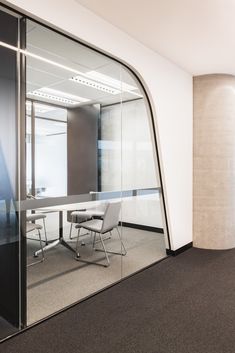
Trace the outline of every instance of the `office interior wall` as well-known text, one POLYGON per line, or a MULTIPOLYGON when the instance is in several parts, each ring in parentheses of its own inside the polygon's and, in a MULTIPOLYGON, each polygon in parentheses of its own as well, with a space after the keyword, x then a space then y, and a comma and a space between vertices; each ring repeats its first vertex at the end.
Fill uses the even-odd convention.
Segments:
MULTIPOLYGON (((45 191, 40 192, 40 196, 46 197, 67 196, 67 133, 63 134, 45 135, 44 136, 36 135, 35 158, 35 178, 36 190, 45 189, 45 191)), ((51 122, 52 125, 55 122, 51 122)), ((36 130, 37 128, 37 122, 36 125, 36 130)))
POLYGON ((212 249, 227 249, 235 247, 235 222, 234 218, 235 210, 235 181, 234 177, 235 173, 235 104, 234 94, 235 90, 235 77, 230 75, 217 74, 213 75, 198 76, 194 78, 194 195, 194 207, 193 211, 194 223, 194 246, 201 248, 212 249))
POLYGON ((192 111, 192 76, 168 60, 146 47, 103 19, 71 0, 63 0, 59 2, 55 0, 43 0, 39 2, 28 0, 12 0, 5 3, 17 8, 22 11, 83 41, 118 58, 136 70, 143 81, 151 99, 153 108, 155 112, 155 122, 157 129, 158 142, 166 201, 168 221, 172 249, 175 250, 192 241, 192 111))
POLYGON ((68 185, 68 195, 76 195, 89 193, 92 191, 98 191, 98 175, 97 170, 98 148, 98 123, 100 111, 100 107, 97 103, 96 105, 88 105, 76 108, 68 108, 67 113, 67 133, 68 137, 67 154, 68 171, 67 175, 68 185))
MULTIPOLYGON (((155 188, 160 186, 160 182, 157 178, 154 160, 154 147, 152 143, 148 116, 144 99, 138 99, 127 102, 107 106, 101 108, 100 128, 101 142, 100 140, 101 161, 100 165, 101 185, 101 191, 119 190, 121 185, 121 190, 125 190, 155 188)), ((159 196, 156 194, 151 194, 125 199, 123 199, 122 216, 122 221, 129 223, 154 227, 158 228, 162 228, 162 213, 159 196)))

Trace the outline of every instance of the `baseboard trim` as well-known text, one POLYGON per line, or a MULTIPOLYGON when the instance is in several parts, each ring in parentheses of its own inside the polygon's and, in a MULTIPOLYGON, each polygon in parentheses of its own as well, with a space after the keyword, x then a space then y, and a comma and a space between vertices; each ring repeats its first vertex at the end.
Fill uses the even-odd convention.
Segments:
POLYGON ((193 246, 193 242, 191 242, 187 244, 176 250, 174 250, 166 249, 166 251, 167 255, 174 256, 176 256, 189 249, 193 246))
POLYGON ((131 223, 125 222, 119 222, 120 227, 121 225, 125 227, 133 228, 147 231, 155 232, 163 234, 164 233, 163 228, 161 228, 149 226, 138 224, 131 223))

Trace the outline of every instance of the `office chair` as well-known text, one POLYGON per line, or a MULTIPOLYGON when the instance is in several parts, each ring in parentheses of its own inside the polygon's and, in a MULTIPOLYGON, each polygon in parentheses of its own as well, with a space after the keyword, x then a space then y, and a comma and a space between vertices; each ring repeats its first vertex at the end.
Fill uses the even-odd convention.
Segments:
MULTIPOLYGON (((41 251, 42 251, 42 258, 40 260, 32 262, 33 263, 27 264, 27 267, 29 267, 39 263, 43 262, 45 258, 44 255, 43 245, 42 242, 40 229, 41 231, 42 227, 42 226, 38 224, 30 222, 26 222, 26 233, 28 233, 34 230, 37 230, 38 232, 39 239, 41 251)), ((33 240, 35 240, 34 238, 33 240)))
MULTIPOLYGON (((43 213, 33 213, 31 214, 26 216, 26 221, 31 222, 33 222, 39 220, 43 220, 43 226, 44 230, 45 240, 41 240, 44 241, 47 246, 48 244, 47 233, 46 228, 45 219, 47 216, 43 213)), ((29 194, 28 193, 27 198, 32 199, 36 199, 33 195, 29 194)), ((36 239, 32 239, 30 240, 34 240, 36 239)), ((29 237, 28 239, 30 239, 29 237)))
POLYGON ((69 239, 73 239, 76 237, 72 237, 72 234, 73 224, 79 224, 85 221, 87 221, 91 219, 93 217, 85 210, 78 210, 76 211, 72 211, 70 214, 70 220, 69 220, 71 223, 70 228, 69 239))
POLYGON ((98 218, 102 218, 104 215, 107 205, 107 203, 105 202, 103 203, 102 203, 96 207, 89 208, 87 209, 79 210, 71 212, 70 217, 71 217, 70 220, 71 224, 70 229, 69 238, 72 239, 72 230, 73 224, 79 224, 89 220, 95 217, 98 218))
MULTIPOLYGON (((46 228, 45 221, 46 215, 41 213, 34 213, 36 214, 31 214, 26 216, 26 221, 29 222, 34 222, 34 221, 42 219, 43 221, 43 226, 44 230, 45 240, 41 240, 44 241, 48 246, 48 242, 46 228)), ((36 239, 32 239, 30 240, 34 240, 36 239)), ((28 239, 30 239, 29 237, 28 239)))
POLYGON ((76 255, 75 259, 87 263, 91 263, 107 267, 111 264, 110 263, 108 253, 125 256, 127 252, 123 243, 121 237, 118 227, 119 221, 119 215, 121 206, 121 202, 113 202, 107 204, 103 219, 92 219, 82 223, 76 225, 77 230, 78 228, 78 233, 76 247, 76 255), (83 228, 94 233, 93 247, 96 251, 100 251, 104 252, 107 264, 100 264, 96 262, 87 261, 80 259, 80 255, 78 251, 79 244, 79 240, 80 232, 81 228, 83 228), (107 251, 105 245, 103 237, 104 234, 112 231, 115 228, 117 231, 118 235, 121 245, 121 253, 119 252, 107 251), (99 240, 101 244, 103 249, 98 249, 94 248, 96 241, 96 234, 99 234, 99 240))

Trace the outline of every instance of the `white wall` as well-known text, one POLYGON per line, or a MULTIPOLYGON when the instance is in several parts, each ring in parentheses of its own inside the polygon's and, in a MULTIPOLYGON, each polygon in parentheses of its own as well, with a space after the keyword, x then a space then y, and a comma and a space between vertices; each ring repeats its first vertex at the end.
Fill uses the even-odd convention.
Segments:
POLYGON ((36 189, 42 187, 46 188, 45 192, 41 192, 40 196, 51 197, 67 196, 67 134, 62 134, 60 135, 55 135, 45 136, 36 135, 35 158, 35 174, 36 178, 35 183, 36 189))
POLYGON ((12 0, 7 2, 10 6, 12 4, 34 16, 47 22, 53 26, 61 29, 88 43, 97 47, 124 61, 134 68, 145 81, 145 85, 152 98, 152 102, 156 113, 155 117, 158 130, 158 136, 162 168, 167 205, 168 218, 172 248, 176 249, 192 241, 192 76, 172 63, 146 47, 107 22, 81 6, 72 0, 40 0, 12 0))

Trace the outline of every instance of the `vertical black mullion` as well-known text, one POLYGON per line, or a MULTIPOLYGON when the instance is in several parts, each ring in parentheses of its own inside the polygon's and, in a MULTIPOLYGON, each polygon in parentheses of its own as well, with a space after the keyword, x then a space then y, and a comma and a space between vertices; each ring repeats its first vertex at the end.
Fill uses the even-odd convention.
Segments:
MULTIPOLYGON (((18 94, 20 95, 19 120, 19 137, 20 161, 18 161, 20 166, 20 174, 19 176, 20 184, 19 186, 20 200, 26 200, 26 107, 26 63, 26 58, 24 54, 20 54, 20 72, 18 76, 20 92, 18 94)), ((20 314, 20 324, 21 328, 26 327, 27 323, 27 291, 26 287, 27 281, 27 275, 26 266, 27 262, 26 237, 26 212, 21 210, 20 219, 20 264, 21 262, 20 271, 20 314)), ((20 45, 21 50, 26 48, 26 19, 22 18, 19 25, 20 45)))

